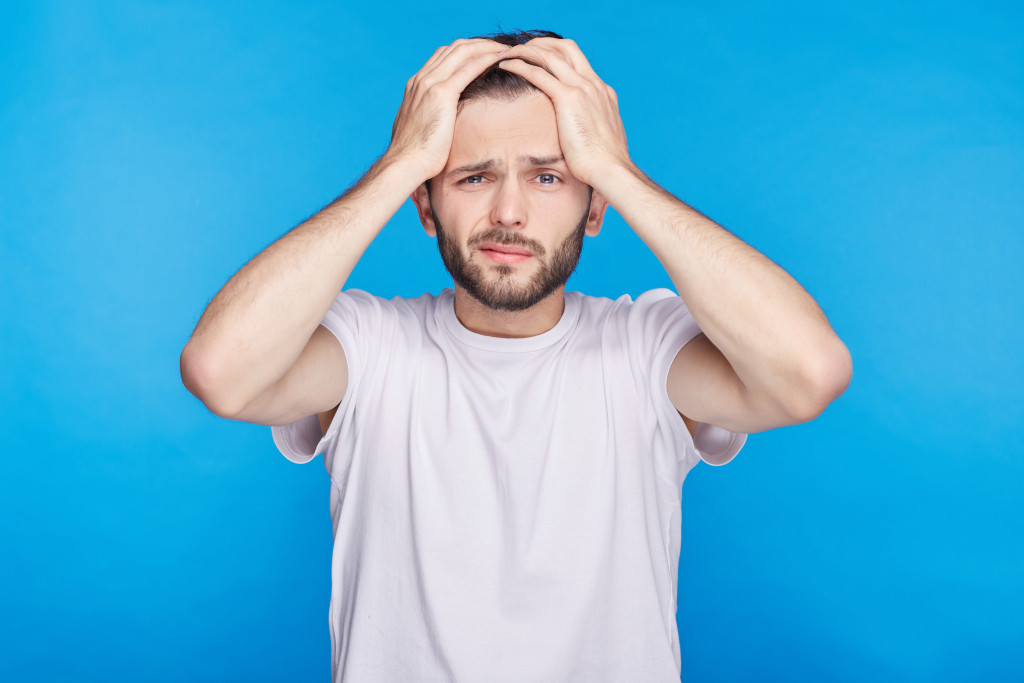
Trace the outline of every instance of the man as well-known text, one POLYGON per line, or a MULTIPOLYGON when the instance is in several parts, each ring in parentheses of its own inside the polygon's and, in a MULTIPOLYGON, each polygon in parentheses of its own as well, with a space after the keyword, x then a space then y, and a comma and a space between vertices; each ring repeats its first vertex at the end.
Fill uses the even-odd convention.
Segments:
POLYGON ((544 31, 461 40, 439 48, 407 85, 388 150, 353 188, 251 260, 213 299, 182 354, 182 381, 218 416, 273 426, 274 441, 288 458, 302 463, 323 452, 332 483, 330 501, 334 538, 330 616, 334 681, 678 681, 681 661, 675 617, 681 481, 700 458, 719 465, 734 457, 748 434, 811 420, 847 388, 851 358, 814 301, 792 278, 749 246, 657 186, 630 161, 615 93, 598 78, 575 43, 544 31), (435 237, 455 288, 413 299, 383 299, 358 290, 339 291, 366 247, 409 195, 427 232, 435 237), (611 300, 564 291, 587 235, 596 236, 610 204, 657 255, 677 288, 611 300))

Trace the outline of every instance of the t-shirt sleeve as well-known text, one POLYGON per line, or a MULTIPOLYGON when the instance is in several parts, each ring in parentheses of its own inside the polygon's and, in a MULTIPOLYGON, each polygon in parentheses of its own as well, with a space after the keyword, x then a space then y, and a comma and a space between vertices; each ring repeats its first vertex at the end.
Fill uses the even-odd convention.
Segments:
POLYGON ((631 338, 637 343, 647 368, 659 420, 668 428, 676 431, 679 439, 689 446, 688 450, 710 465, 721 466, 731 461, 744 445, 748 435, 733 432, 712 424, 700 423, 692 437, 668 395, 667 383, 669 370, 678 352, 702 331, 682 299, 669 289, 659 288, 641 294, 631 306, 628 318, 628 331, 631 338))
POLYGON ((374 331, 380 327, 381 313, 381 299, 356 288, 339 293, 321 322, 337 339, 341 345, 345 356, 348 373, 346 391, 339 407, 326 433, 322 434, 318 416, 314 414, 287 425, 271 427, 274 442, 279 451, 290 461, 300 464, 308 462, 317 455, 326 452, 337 437, 339 425, 350 410, 350 404, 357 393, 370 352, 374 331))

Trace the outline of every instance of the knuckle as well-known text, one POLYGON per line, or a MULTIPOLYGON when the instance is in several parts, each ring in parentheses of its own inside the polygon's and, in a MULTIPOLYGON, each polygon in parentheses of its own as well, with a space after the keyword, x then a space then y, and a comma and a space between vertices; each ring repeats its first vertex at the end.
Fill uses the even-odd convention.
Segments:
POLYGON ((445 104, 451 97, 453 88, 447 80, 433 85, 428 89, 424 95, 424 100, 434 107, 445 104))

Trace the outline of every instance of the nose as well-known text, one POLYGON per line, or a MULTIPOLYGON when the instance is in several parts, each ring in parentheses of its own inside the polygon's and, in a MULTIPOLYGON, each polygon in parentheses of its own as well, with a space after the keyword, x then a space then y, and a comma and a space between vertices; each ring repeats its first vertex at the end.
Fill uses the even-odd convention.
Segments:
POLYGON ((510 228, 521 228, 525 224, 527 207, 525 195, 516 178, 505 178, 496 184, 491 217, 493 225, 500 225, 510 228))

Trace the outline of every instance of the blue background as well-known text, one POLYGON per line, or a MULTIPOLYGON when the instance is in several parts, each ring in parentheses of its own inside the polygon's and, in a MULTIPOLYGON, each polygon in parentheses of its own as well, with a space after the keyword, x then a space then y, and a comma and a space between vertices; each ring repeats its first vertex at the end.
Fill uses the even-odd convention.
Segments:
MULTIPOLYGON (((600 75, 617 91, 633 158, 651 177, 778 263, 815 297, 854 356, 854 378, 847 392, 814 422, 750 436, 742 454, 723 469, 700 464, 686 480, 678 619, 687 681, 999 681, 1024 679, 1024 460, 1019 431, 1024 413, 1022 294, 1024 290, 1024 12, 1013 2, 870 2, 845 5, 811 2, 699 4, 542 3, 216 3, 4 3, 0 12, 0 241, 3 456, 0 460, 0 679, 34 681, 325 680, 329 672, 330 519, 323 459, 300 468, 276 453, 268 428, 216 418, 183 389, 177 356, 209 300, 246 261, 341 192, 386 148, 405 82, 440 44, 500 28, 550 28, 576 40, 600 75)), ((451 283, 408 201, 368 250, 347 284, 387 297, 437 291, 451 283)), ((613 210, 600 237, 588 240, 570 289, 612 297, 672 284, 656 259, 613 210)))

